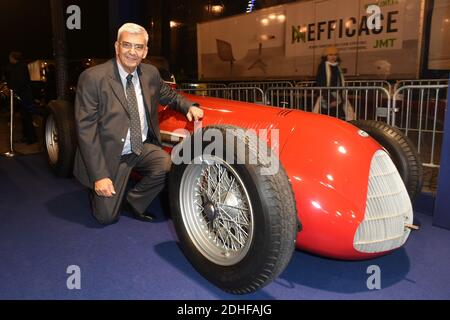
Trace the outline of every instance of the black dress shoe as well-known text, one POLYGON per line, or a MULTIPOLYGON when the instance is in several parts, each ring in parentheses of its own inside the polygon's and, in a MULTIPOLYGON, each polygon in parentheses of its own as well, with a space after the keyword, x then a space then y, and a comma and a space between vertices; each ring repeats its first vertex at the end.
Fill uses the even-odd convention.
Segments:
POLYGON ((157 219, 156 218, 155 216, 149 213, 141 213, 136 210, 125 198, 123 201, 123 209, 128 212, 133 214, 133 215, 136 219, 148 222, 152 222, 157 219))

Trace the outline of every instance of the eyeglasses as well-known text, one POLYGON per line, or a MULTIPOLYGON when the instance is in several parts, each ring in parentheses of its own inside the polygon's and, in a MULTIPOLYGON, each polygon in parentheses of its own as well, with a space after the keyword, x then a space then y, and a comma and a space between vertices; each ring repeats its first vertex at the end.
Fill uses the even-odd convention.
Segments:
POLYGON ((122 47, 123 48, 128 50, 133 48, 137 51, 141 51, 144 50, 145 46, 144 44, 135 44, 128 42, 124 41, 120 42, 120 43, 122 47))

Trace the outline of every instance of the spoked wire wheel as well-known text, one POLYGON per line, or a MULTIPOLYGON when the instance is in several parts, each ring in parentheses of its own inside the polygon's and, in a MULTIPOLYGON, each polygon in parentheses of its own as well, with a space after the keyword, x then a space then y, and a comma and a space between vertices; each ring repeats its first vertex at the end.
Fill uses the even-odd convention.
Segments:
MULTIPOLYGON (((181 180, 180 191, 180 198, 182 217, 188 234, 192 242, 196 247, 207 259, 216 264, 224 266, 234 265, 243 259, 248 252, 253 238, 254 228, 253 212, 249 195, 243 182, 236 171, 222 159, 214 156, 208 156, 200 159, 202 165, 192 164, 188 165, 181 180)), ((196 159, 195 163, 200 163, 196 159)))
POLYGON ((178 150, 185 161, 173 165, 169 176, 169 193, 172 216, 180 247, 187 258, 199 273, 224 291, 236 294, 241 294, 253 292, 268 284, 282 272, 290 261, 295 245, 296 236, 300 223, 297 219, 296 205, 291 185, 282 165, 273 174, 263 174, 264 170, 275 161, 270 152, 257 154, 254 142, 258 144, 258 138, 238 127, 227 125, 216 125, 206 127, 186 139, 178 150), (218 131, 214 143, 220 142, 228 152, 226 156, 210 147, 212 142, 203 139, 199 153, 195 147, 195 135, 205 133, 212 129, 218 131), (256 159, 255 163, 246 162, 245 159, 256 159))
POLYGON ((45 149, 49 166, 56 175, 60 177, 69 177, 72 172, 76 146, 76 142, 74 122, 74 113, 73 106, 66 101, 58 100, 52 100, 47 107, 47 115, 45 119, 44 132, 43 131, 44 137, 45 149))

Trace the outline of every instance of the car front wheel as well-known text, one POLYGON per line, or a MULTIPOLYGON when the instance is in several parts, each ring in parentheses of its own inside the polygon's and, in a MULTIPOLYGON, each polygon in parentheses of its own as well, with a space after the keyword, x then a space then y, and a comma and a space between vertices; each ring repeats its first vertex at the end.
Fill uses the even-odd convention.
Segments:
MULTIPOLYGON (((222 134, 222 141, 227 151, 232 150, 232 156, 225 157, 216 150, 208 152, 208 142, 202 142, 201 153, 191 152, 188 163, 173 165, 170 176, 169 188, 172 216, 181 248, 188 259, 203 276, 223 290, 235 294, 250 293, 269 283, 282 272, 290 261, 295 245, 298 223, 295 201, 290 183, 282 166, 274 174, 262 174, 261 169, 266 168, 270 161, 270 156, 263 158, 255 153, 255 149, 242 129, 230 126, 216 126, 212 128, 222 134), (243 156, 255 156, 255 164, 241 161, 243 156), (245 147, 241 149, 234 147, 240 144, 245 147)), ((187 143, 194 146, 193 139, 187 143)))
POLYGON ((58 100, 54 100, 49 103, 44 128, 44 141, 47 158, 50 167, 55 174, 60 177, 69 177, 72 172, 73 162, 75 151, 75 135, 73 109, 69 102, 58 100))

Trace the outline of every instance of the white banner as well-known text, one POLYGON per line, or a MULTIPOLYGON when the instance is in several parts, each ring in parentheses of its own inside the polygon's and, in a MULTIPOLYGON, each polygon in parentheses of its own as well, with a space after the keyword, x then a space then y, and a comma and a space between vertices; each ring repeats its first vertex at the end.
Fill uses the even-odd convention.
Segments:
POLYGON ((405 1, 384 1, 384 6, 378 6, 379 13, 375 10, 368 13, 367 8, 375 2, 368 0, 363 1, 357 0, 327 0, 323 1, 307 2, 290 5, 287 11, 287 27, 290 32, 286 32, 286 57, 312 55, 317 48, 320 54, 326 46, 334 45, 342 52, 359 52, 376 51, 390 49, 401 49, 403 41, 403 32, 404 27, 403 18, 405 14, 405 1), (379 18, 379 26, 375 25, 379 18))
POLYGON ((251 13, 200 24, 197 29, 199 78, 205 80, 228 80, 290 78, 297 79, 314 77, 326 46, 335 45, 339 50, 342 61, 341 65, 346 75, 377 78, 411 78, 417 75, 419 68, 419 37, 421 33, 421 10, 422 0, 317 0, 313 1, 302 1, 290 4, 268 8, 251 13))
POLYGON ((435 0, 434 5, 430 36, 430 43, 428 65, 429 69, 446 70, 450 70, 450 0, 435 0))

